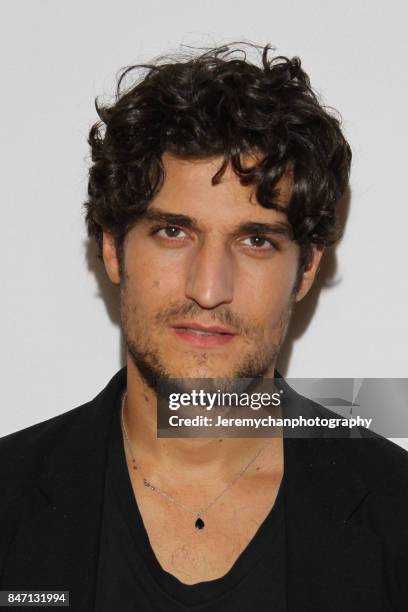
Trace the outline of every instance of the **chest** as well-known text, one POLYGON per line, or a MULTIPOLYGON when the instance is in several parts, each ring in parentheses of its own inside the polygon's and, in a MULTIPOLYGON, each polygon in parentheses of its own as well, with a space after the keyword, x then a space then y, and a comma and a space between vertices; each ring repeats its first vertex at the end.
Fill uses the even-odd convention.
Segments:
MULTIPOLYGON (((184 583, 189 584, 217 579, 225 575, 230 569, 255 536, 258 530, 274 506, 279 488, 282 474, 273 474, 236 485, 232 488, 202 516, 205 525, 202 530, 195 527, 196 516, 154 491, 144 486, 139 478, 131 478, 133 490, 150 544, 156 558, 161 567, 184 583)), ((205 497, 203 491, 198 490, 190 492, 180 492, 180 500, 189 499, 191 503, 185 505, 194 510, 201 508, 200 500, 205 497)))

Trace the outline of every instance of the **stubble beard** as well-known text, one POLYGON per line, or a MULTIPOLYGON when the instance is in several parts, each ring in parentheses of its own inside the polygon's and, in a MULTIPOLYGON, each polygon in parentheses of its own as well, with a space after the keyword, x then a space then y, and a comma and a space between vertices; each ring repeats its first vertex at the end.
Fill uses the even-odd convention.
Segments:
MULTIPOLYGON (((146 325, 137 313, 137 308, 129 304, 125 281, 121 283, 120 302, 122 333, 127 351, 134 365, 140 374, 144 382, 154 391, 158 393, 164 380, 171 379, 206 379, 206 389, 211 391, 212 387, 229 392, 235 391, 240 393, 251 385, 251 381, 264 377, 268 370, 273 377, 273 370, 279 353, 286 336, 293 309, 294 301, 292 294, 277 323, 274 342, 266 342, 262 329, 251 327, 251 333, 244 337, 245 343, 257 347, 245 355, 229 372, 223 372, 221 378, 212 372, 212 356, 211 351, 191 351, 189 355, 189 364, 184 371, 172 370, 165 362, 161 355, 160 346, 145 334, 146 325)), ((173 314, 173 320, 177 312, 181 316, 190 315, 194 317, 201 309, 196 305, 192 303, 184 306, 174 304, 156 316, 156 322, 162 322, 169 319, 169 312, 173 314)), ((214 323, 231 323, 231 315, 224 310, 221 321, 219 312, 214 323)))

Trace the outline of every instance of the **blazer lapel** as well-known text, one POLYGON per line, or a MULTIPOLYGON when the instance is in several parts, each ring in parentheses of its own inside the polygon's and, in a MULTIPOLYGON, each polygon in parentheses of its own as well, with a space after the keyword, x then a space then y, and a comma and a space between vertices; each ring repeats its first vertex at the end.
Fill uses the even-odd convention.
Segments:
POLYGON ((285 469, 288 475, 286 492, 287 576, 288 612, 345 612, 355 612, 363 610, 381 611, 381 545, 379 539, 372 531, 353 523, 352 515, 369 492, 347 461, 346 451, 347 444, 364 444, 364 441, 348 439, 341 442, 334 438, 285 439, 285 469))

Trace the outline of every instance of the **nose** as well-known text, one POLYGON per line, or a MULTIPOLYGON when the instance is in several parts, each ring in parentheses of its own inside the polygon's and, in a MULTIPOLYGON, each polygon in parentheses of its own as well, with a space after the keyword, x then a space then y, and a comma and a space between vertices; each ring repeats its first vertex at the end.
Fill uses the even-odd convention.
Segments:
POLYGON ((208 240, 203 242, 189 262, 189 269, 187 276, 185 291, 186 297, 193 300, 203 308, 210 309, 214 308, 222 304, 231 303, 233 296, 233 282, 234 264, 231 254, 225 245, 212 241, 208 240))

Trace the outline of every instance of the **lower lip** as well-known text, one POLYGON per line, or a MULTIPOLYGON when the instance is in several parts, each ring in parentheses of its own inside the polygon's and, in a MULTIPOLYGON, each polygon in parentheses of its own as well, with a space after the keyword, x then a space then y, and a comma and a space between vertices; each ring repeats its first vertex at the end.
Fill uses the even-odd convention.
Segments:
POLYGON ((194 346, 203 347, 215 347, 224 345, 231 341, 235 336, 234 334, 215 334, 207 335, 196 333, 190 330, 183 328, 173 328, 175 333, 178 337, 194 346))

